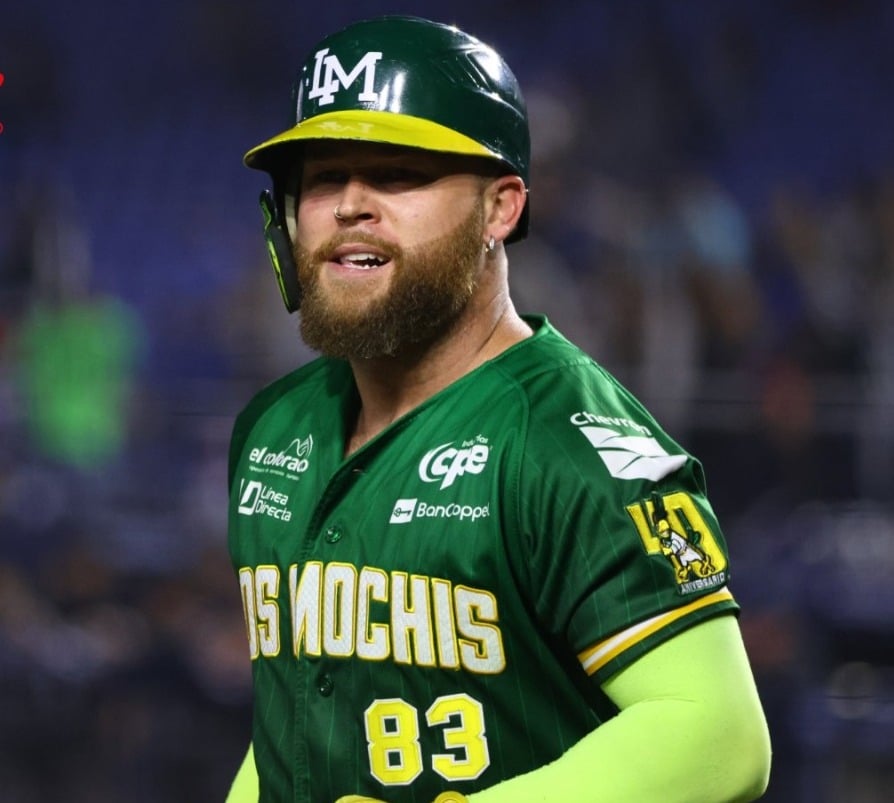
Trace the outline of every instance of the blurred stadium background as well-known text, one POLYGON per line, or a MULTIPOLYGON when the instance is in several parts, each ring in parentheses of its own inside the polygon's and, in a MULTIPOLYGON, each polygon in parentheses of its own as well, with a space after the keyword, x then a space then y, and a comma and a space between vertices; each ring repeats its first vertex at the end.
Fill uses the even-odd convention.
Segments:
POLYGON ((769 801, 888 801, 894 784, 894 316, 894 5, 883 0, 628 0, 298 3, 194 0, 155 4, 132 1, 77 3, 6 4, 0 18, 0 419, 0 799, 10 802, 221 801, 249 734, 248 666, 238 595, 225 550, 225 452, 233 415, 259 386, 309 358, 281 305, 266 262, 256 198, 265 181, 239 164, 243 151, 286 124, 291 79, 307 48, 337 25, 385 11, 419 13, 461 25, 504 51, 527 91, 535 142, 531 199, 535 235, 510 251, 513 289, 520 307, 542 311, 620 377, 706 465, 710 493, 733 553, 733 589, 774 734, 775 759, 769 801))

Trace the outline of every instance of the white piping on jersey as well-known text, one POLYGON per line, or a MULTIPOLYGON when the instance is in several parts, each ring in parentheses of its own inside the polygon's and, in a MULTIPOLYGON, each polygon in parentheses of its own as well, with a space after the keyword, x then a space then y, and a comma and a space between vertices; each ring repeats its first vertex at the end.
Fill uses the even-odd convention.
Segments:
POLYGON ((588 675, 594 674, 623 652, 673 622, 697 610, 716 603, 733 599, 731 592, 725 587, 681 607, 657 615, 630 627, 601 642, 586 649, 578 654, 578 658, 588 675))

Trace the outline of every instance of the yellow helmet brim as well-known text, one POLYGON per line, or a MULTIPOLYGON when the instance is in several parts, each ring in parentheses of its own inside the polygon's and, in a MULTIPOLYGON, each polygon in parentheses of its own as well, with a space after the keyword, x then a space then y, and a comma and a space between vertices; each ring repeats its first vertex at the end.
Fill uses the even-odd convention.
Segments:
POLYGON ((370 110, 342 110, 315 116, 306 120, 252 148, 243 157, 244 165, 256 169, 269 170, 275 157, 279 155, 285 146, 309 140, 350 140, 383 143, 435 151, 496 159, 500 157, 478 142, 456 131, 429 120, 403 114, 370 110))

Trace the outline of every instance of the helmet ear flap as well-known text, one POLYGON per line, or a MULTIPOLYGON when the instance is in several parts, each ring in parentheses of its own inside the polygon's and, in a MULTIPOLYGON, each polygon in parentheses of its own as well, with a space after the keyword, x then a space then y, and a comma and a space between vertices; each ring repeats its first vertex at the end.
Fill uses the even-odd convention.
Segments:
POLYGON ((273 267, 282 298, 288 312, 292 313, 299 309, 302 295, 289 235, 276 204, 272 193, 268 190, 263 190, 259 200, 264 220, 264 236, 269 257, 273 267))

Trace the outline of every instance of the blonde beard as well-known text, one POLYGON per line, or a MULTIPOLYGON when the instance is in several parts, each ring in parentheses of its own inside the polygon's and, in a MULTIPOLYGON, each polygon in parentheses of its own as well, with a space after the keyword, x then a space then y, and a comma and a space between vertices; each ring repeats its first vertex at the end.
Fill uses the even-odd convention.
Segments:
POLYGON ((320 283, 320 266, 344 237, 334 238, 311 254, 296 245, 294 250, 299 279, 303 292, 301 307, 301 335, 307 345, 327 356, 346 359, 368 359, 399 354, 408 347, 434 342, 455 322, 467 305, 475 290, 482 251, 484 210, 479 198, 471 212, 453 231, 428 243, 408 251, 372 236, 350 235, 350 240, 373 246, 389 256, 392 261, 390 285, 384 296, 365 303, 361 297, 354 303, 334 303, 320 283))

